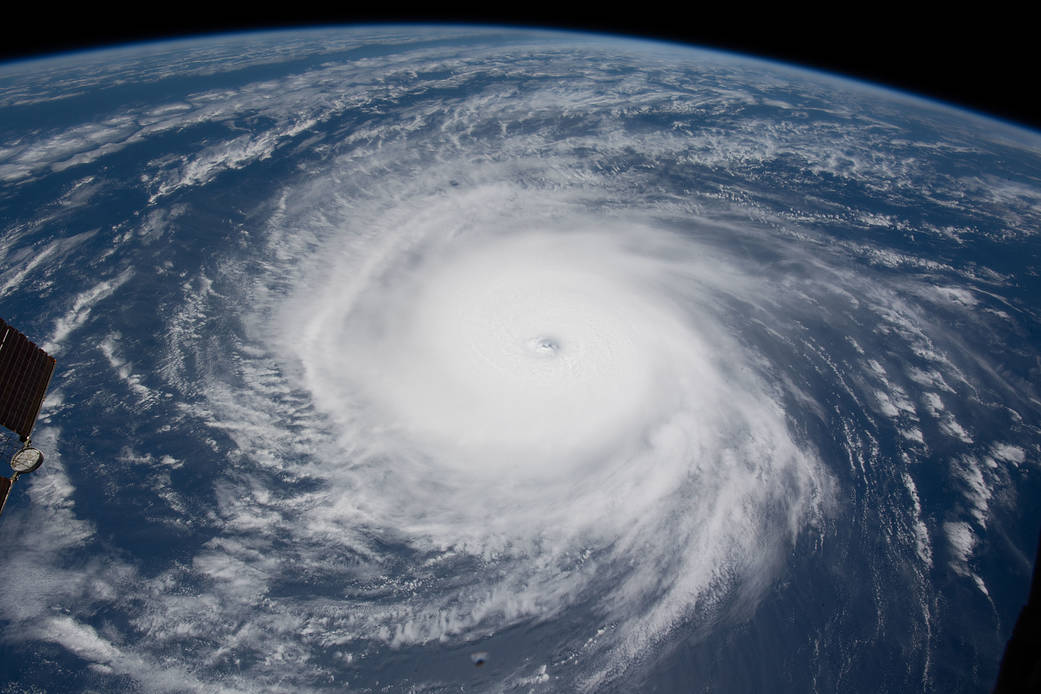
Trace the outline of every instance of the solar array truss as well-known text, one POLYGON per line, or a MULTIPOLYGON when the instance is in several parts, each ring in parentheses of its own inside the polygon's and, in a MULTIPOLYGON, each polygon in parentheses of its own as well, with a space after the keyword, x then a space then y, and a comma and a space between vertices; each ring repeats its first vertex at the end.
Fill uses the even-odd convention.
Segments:
POLYGON ((28 439, 41 406, 56 363, 54 359, 18 331, 0 319, 0 424, 16 433, 24 440, 28 439))

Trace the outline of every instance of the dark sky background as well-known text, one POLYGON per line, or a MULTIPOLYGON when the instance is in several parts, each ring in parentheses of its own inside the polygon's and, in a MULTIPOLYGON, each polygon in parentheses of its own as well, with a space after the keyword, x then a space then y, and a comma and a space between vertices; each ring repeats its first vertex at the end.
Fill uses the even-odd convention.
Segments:
POLYGON ((0 60, 130 42, 203 33, 341 23, 424 21, 486 23, 584 30, 670 40, 771 58, 877 82, 959 105, 1041 129, 1041 99, 1036 92, 1041 61, 1032 23, 1024 16, 978 11, 972 15, 947 13, 939 17, 922 16, 920 6, 905 2, 906 12, 880 6, 834 5, 832 11, 778 9, 763 11, 741 2, 708 9, 687 3, 683 13, 650 3, 625 3, 624 8, 583 13, 526 6, 514 10, 460 10, 441 4, 425 12, 345 11, 341 13, 251 9, 237 12, 200 6, 157 4, 140 6, 136 14, 88 6, 68 12, 51 3, 25 4, 19 7, 26 15, 9 14, 0 24, 0 60))

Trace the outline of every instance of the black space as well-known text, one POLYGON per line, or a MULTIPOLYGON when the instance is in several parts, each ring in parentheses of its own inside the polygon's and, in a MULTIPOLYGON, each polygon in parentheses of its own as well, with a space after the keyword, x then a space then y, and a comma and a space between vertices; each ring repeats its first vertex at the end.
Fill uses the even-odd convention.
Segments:
POLYGON ((882 83, 1041 129, 1041 101, 1033 91, 1040 62, 1031 21, 1025 16, 1002 13, 999 7, 959 15, 944 7, 942 16, 927 17, 923 6, 905 3, 902 8, 843 4, 819 11, 783 9, 762 10, 746 3, 730 3, 707 9, 692 3, 672 6, 628 3, 613 10, 601 9, 584 13, 526 6, 513 11, 484 7, 478 11, 455 9, 448 5, 428 5, 428 10, 412 12, 375 11, 311 12, 304 10, 262 10, 255 7, 244 11, 190 5, 142 5, 129 13, 89 6, 67 12, 55 5, 20 5, 19 12, 7 16, 0 31, 0 61, 107 45, 186 35, 268 28, 383 22, 429 22, 499 24, 592 31, 663 39, 766 57, 882 83))

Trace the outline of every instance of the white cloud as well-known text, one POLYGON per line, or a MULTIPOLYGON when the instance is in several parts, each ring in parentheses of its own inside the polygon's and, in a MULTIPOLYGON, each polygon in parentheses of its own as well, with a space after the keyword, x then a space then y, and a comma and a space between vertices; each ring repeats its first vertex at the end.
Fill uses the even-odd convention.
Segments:
POLYGON ((49 341, 41 347, 50 354, 60 354, 64 347, 63 343, 70 334, 84 324, 90 316, 92 310, 97 304, 110 296, 134 275, 133 270, 128 268, 113 278, 99 282, 92 287, 78 294, 73 300, 71 308, 55 322, 54 331, 49 341))

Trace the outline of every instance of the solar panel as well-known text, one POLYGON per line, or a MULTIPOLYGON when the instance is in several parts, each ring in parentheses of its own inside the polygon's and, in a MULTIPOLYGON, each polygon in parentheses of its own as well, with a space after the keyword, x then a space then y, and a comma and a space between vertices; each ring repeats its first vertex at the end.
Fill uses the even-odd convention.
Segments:
POLYGON ((0 476, 0 514, 2 514, 5 505, 13 483, 13 480, 5 477, 0 476))
POLYGON ((0 424, 18 434, 24 441, 30 435, 55 367, 56 361, 21 333, 0 319, 0 424))

